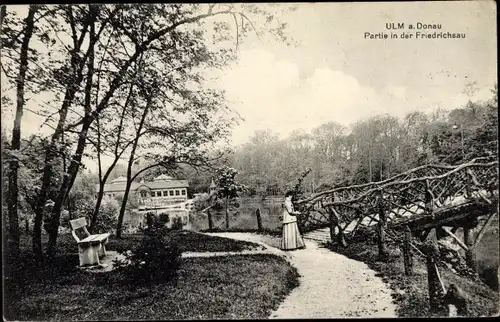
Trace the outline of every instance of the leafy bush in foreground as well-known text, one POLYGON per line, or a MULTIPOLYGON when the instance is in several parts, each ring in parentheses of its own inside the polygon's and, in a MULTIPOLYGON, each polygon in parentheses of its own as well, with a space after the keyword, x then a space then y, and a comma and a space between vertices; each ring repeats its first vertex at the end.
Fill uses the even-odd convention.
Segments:
POLYGON ((168 213, 161 213, 159 216, 159 221, 164 224, 166 224, 170 221, 170 217, 168 213))
POLYGON ((173 221, 172 222, 171 229, 174 230, 182 230, 182 229, 184 225, 182 221, 182 218, 178 217, 174 217, 173 221))
POLYGON ((144 235, 140 244, 135 250, 122 252, 126 260, 116 260, 115 264, 118 270, 124 273, 127 278, 132 282, 136 283, 163 282, 167 281, 174 276, 181 262, 182 251, 176 243, 172 243, 168 236, 168 229, 159 220, 154 220, 144 231, 144 235))

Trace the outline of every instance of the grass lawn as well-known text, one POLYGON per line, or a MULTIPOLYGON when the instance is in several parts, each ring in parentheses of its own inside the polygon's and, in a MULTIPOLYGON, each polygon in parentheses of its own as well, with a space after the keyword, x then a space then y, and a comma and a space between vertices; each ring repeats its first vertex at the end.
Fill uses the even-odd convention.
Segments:
POLYGON ((196 258, 184 259, 176 277, 167 283, 136 287, 123 282, 120 275, 113 272, 101 273, 94 273, 77 270, 57 278, 42 278, 38 281, 31 281, 17 298, 6 298, 7 303, 4 313, 7 320, 79 320, 196 319, 221 319, 246 318, 250 319, 267 318, 272 310, 276 309, 284 298, 297 284, 298 273, 284 259, 270 255, 245 255, 208 258, 196 258))
MULTIPOLYGON (((184 258, 175 277, 167 282, 138 286, 129 284, 123 276, 115 271, 95 273, 78 269, 78 258, 66 235, 60 237, 59 255, 51 266, 37 269, 30 263, 29 240, 23 237, 23 274, 9 287, 10 282, 5 283, 4 316, 7 320, 128 320, 147 319, 151 320, 180 319, 250 319, 267 318, 291 290, 298 285, 298 272, 283 259, 272 255, 250 255, 203 258, 184 258)), ((206 238, 199 234, 182 234, 177 231, 175 237, 188 242, 180 243, 185 250, 196 251, 213 249, 220 250, 232 250, 252 246, 247 243, 230 243, 224 238, 206 238)), ((116 249, 120 247, 134 250, 133 244, 140 240, 138 236, 122 240, 112 240, 116 249)))
MULTIPOLYGON (((212 236, 185 230, 181 231, 174 230, 169 233, 169 237, 171 241, 177 243, 183 252, 212 252, 235 251, 258 249, 262 249, 262 246, 254 243, 243 241, 237 241, 232 239, 212 236)), ((112 251, 119 251, 133 250, 141 241, 143 235, 139 234, 124 234, 122 239, 118 240, 114 235, 110 236, 106 249, 112 251)), ((78 251, 76 242, 71 234, 60 234, 58 238, 58 253, 63 254, 77 254, 78 251)), ((21 237, 21 249, 31 250, 31 237, 24 234, 21 237)), ((48 239, 48 235, 42 235, 42 243, 46 243, 48 239)))
MULTIPOLYGON (((327 245, 333 250, 350 258, 364 262, 372 269, 378 272, 382 279, 396 292, 393 296, 398 306, 397 313, 399 317, 430 317, 429 312, 427 280, 427 273, 425 263, 422 258, 414 254, 414 275, 409 277, 405 276, 403 260, 398 246, 388 241, 387 245, 390 252, 397 255, 384 262, 377 261, 378 253, 378 249, 376 243, 371 240, 365 240, 363 241, 353 242, 345 249, 336 245, 327 245)), ((479 280, 474 280, 460 276, 444 268, 440 268, 440 273, 446 288, 452 283, 457 285, 467 296, 470 316, 491 316, 498 313, 499 294, 479 280)))
MULTIPOLYGON (((262 249, 262 246, 254 243, 243 241, 237 241, 232 239, 207 235, 190 231, 185 230, 181 231, 172 231, 168 234, 171 241, 177 243, 183 252, 210 252, 237 251, 258 249, 262 249)), ((143 236, 140 234, 132 234, 124 236, 123 240, 118 240, 112 236, 106 249, 119 251, 132 249, 134 244, 138 244, 143 236)))

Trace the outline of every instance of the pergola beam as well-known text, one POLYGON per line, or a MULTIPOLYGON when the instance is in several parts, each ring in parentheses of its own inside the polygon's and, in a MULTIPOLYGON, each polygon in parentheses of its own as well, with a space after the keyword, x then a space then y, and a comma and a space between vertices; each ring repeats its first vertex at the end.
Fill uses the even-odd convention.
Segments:
POLYGON ((460 247, 466 251, 469 251, 469 248, 455 235, 446 227, 441 227, 441 229, 445 232, 451 237, 458 243, 460 247))

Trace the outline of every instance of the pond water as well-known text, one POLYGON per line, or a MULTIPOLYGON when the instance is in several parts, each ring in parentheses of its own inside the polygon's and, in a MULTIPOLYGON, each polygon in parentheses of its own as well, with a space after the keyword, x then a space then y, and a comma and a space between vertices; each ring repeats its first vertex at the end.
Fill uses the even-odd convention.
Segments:
MULTIPOLYGON (((229 214, 229 225, 230 229, 245 230, 258 229, 257 223, 256 210, 260 209, 262 225, 264 229, 280 231, 281 227, 280 214, 281 216, 283 198, 266 198, 264 201, 259 198, 238 198, 237 201, 240 207, 230 209, 229 214)), ((202 213, 193 210, 189 212, 189 223, 187 229, 197 231, 204 230, 209 228, 208 221, 208 216, 206 212, 202 213)), ((127 229, 135 230, 140 226, 145 225, 145 218, 144 214, 135 212, 125 214, 124 219, 127 229)), ((225 209, 217 211, 211 210, 212 219, 214 228, 225 229, 225 209)))
MULTIPOLYGON (((229 213, 229 225, 230 229, 258 229, 257 223, 256 210, 260 209, 262 223, 263 229, 276 230, 281 230, 281 222, 279 217, 282 210, 281 205, 282 199, 271 200, 267 199, 263 201, 254 199, 250 200, 241 199, 239 203, 241 205, 237 208, 231 209, 229 213)), ((208 221, 208 217, 207 213, 192 212, 190 215, 191 228, 196 231, 198 231, 209 228, 208 221)), ((215 228, 225 229, 225 209, 218 211, 211 211, 213 226, 215 228)))

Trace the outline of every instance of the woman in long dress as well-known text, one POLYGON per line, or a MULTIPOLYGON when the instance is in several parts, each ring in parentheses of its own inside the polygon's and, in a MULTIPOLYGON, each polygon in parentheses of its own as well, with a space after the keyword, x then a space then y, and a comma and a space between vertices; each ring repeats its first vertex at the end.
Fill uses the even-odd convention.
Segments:
POLYGON ((305 244, 303 239, 298 228, 296 215, 301 214, 295 211, 292 202, 292 198, 293 192, 286 192, 284 206, 282 217, 283 217, 282 223, 283 225, 282 236, 280 246, 281 250, 291 250, 305 248, 305 244))

